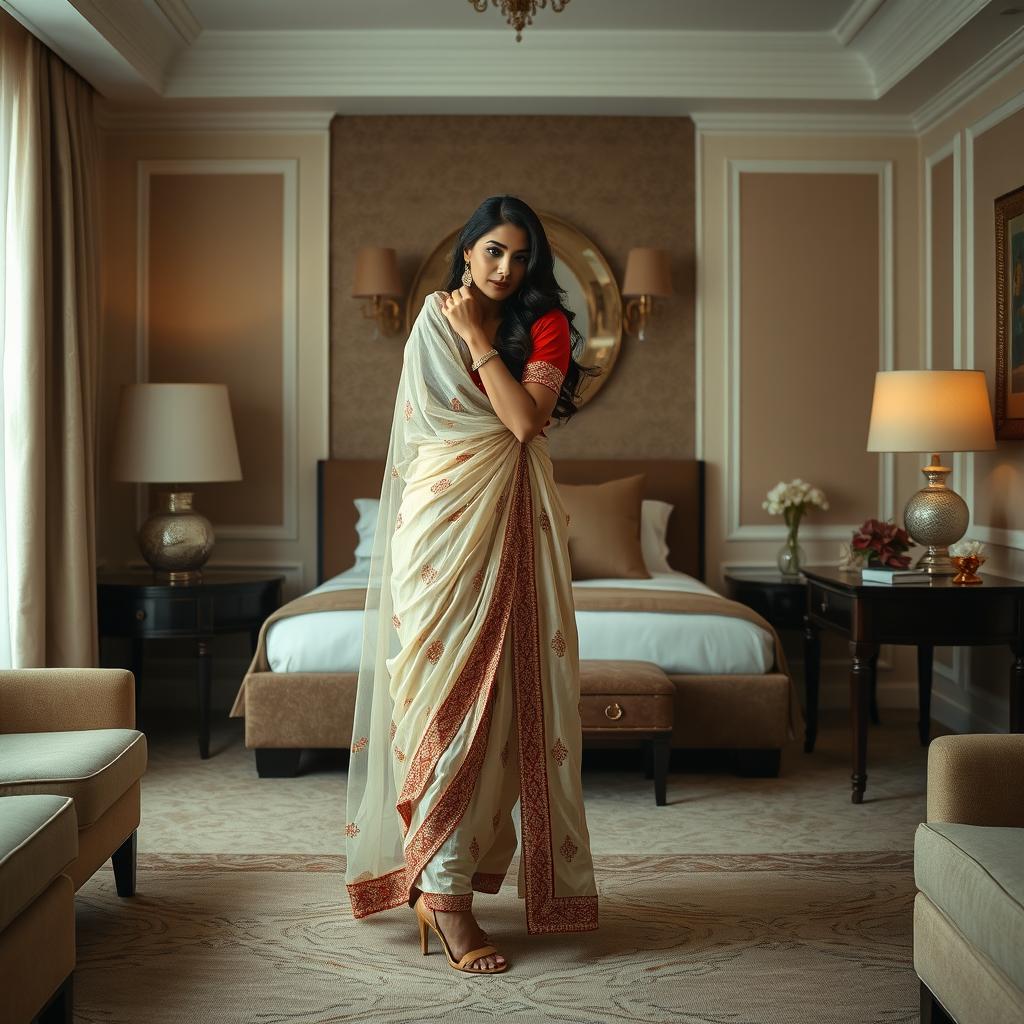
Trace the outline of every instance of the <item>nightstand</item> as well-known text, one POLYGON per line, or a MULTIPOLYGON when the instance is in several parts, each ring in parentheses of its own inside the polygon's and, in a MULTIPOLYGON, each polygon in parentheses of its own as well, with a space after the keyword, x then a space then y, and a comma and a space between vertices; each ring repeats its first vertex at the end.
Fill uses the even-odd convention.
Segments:
POLYGON ((209 757, 209 728, 212 661, 209 643, 214 635, 247 632, 254 652, 261 624, 281 603, 281 588, 285 577, 212 570, 204 571, 199 582, 175 584, 159 581, 151 570, 100 573, 97 577, 99 637, 122 637, 132 640, 131 669, 135 676, 137 709, 140 705, 143 643, 147 640, 160 638, 189 639, 197 641, 198 741, 201 758, 209 757))
MULTIPOLYGON (((752 608, 776 628, 800 630, 806 647, 818 644, 817 633, 810 632, 807 625, 807 583, 804 577, 783 577, 779 572, 750 570, 724 573, 729 598, 752 608)), ((806 705, 804 751, 808 753, 812 752, 816 741, 819 685, 816 678, 806 675, 805 700, 806 705)), ((815 654, 810 671, 817 669, 819 655, 815 654)))
POLYGON ((794 578, 784 577, 778 572, 760 572, 752 571, 726 572, 724 576, 730 598, 751 608, 778 629, 803 629, 806 610, 806 581, 802 576, 794 578))

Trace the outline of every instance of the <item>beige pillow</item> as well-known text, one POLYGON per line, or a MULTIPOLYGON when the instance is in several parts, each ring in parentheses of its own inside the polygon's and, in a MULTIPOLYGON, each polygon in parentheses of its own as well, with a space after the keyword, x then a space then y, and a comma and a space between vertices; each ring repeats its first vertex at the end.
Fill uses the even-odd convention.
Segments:
POLYGON ((640 537, 641 508, 644 474, 629 477, 594 485, 578 485, 558 484, 559 491, 569 516, 568 539, 572 578, 578 580, 601 578, 651 578, 643 559, 640 537))

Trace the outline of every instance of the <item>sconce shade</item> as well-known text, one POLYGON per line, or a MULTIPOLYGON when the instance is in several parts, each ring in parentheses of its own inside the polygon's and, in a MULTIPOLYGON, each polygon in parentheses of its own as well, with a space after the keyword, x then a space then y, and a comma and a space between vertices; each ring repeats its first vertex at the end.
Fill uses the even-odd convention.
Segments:
POLYGON ((357 250, 352 297, 390 296, 397 297, 403 294, 398 268, 396 252, 393 248, 369 247, 362 247, 357 250))
POLYGON ((872 405, 867 450, 878 452, 948 452, 990 450, 996 447, 985 376, 982 371, 964 370, 948 371, 924 370, 920 371, 882 371, 877 373, 872 405))
POLYGON ((198 384, 142 383, 126 386, 122 392, 112 456, 111 478, 122 481, 182 484, 238 480, 242 478, 227 388, 224 384, 198 384))
POLYGON ((672 295, 669 256, 667 250, 654 248, 633 248, 628 253, 622 291, 623 296, 646 296, 667 297, 672 295))

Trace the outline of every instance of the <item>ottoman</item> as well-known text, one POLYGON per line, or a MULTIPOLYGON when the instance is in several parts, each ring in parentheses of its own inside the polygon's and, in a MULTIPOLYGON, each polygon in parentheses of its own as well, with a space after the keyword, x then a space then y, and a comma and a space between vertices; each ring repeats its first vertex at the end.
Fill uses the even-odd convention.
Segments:
POLYGON ((675 686, 661 668, 649 662, 622 660, 580 660, 581 705, 580 709, 584 744, 590 739, 610 740, 616 744, 620 741, 644 744, 649 752, 650 774, 653 774, 656 806, 666 805, 666 783, 673 723, 675 686))
POLYGON ((75 918, 72 882, 65 872, 78 856, 78 828, 74 802, 70 797, 51 795, 0 796, 0 1021, 23 1024, 31 1020, 71 1023, 72 975, 75 963, 75 918))

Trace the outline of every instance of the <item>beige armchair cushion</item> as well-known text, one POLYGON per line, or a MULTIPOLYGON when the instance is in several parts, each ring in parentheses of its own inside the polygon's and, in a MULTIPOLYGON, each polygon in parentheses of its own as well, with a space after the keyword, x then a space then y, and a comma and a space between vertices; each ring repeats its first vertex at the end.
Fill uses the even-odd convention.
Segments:
POLYGON ((135 723, 134 681, 131 672, 118 669, 47 668, 7 670, 0 671, 0 733, 18 733, 119 728, 134 729, 135 723))
POLYGON ((95 729, 69 732, 38 732, 0 736, 0 796, 46 793, 74 798, 79 829, 91 825, 142 777, 148 760, 145 735, 133 729, 95 729))
POLYGON ((1024 834, 1020 829, 933 822, 919 826, 915 838, 914 868, 917 887, 946 915, 973 947, 1001 970, 1019 988, 1024 990, 1024 896, 1024 834))
POLYGON ((933 740, 928 749, 927 817, 930 822, 942 821, 966 824, 1024 828, 1024 734, 971 734, 942 736, 933 740))
POLYGON ((73 800, 60 796, 32 795, 0 798, 0 932, 4 929, 28 906, 37 899, 78 855, 78 829, 73 800))

